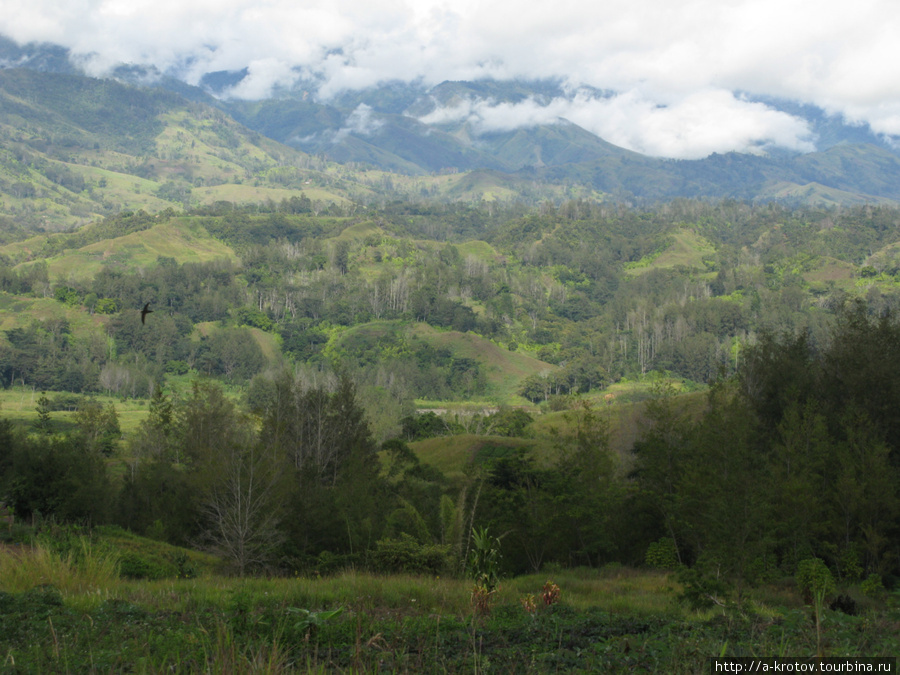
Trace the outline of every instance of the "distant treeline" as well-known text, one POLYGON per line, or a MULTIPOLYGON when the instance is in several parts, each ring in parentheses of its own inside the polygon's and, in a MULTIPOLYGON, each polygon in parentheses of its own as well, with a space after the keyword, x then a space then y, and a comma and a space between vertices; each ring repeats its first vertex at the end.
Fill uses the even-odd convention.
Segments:
POLYGON ((377 209, 357 207, 354 215, 314 215, 306 199, 298 198, 247 208, 224 202, 185 215, 125 213, 70 234, 51 236, 29 264, 14 269, 15 260, 0 260, 0 290, 19 295, 51 296, 77 310, 109 315, 104 336, 73 333, 65 322, 38 322, 9 330, 0 344, 0 384, 22 383, 44 389, 100 391, 146 397, 167 373, 195 372, 240 381, 251 379, 265 364, 246 328, 258 328, 278 336, 284 356, 299 362, 353 369, 358 380, 374 386, 384 368, 392 369, 391 395, 399 400, 427 397, 466 398, 479 391, 483 364, 444 364, 455 372, 462 368, 472 372, 468 377, 441 376, 437 392, 409 366, 415 361, 401 343, 355 341, 351 349, 325 350, 337 330, 373 321, 425 322, 440 328, 473 332, 515 350, 524 350, 556 367, 523 382, 519 393, 537 404, 555 395, 587 392, 617 380, 661 369, 700 383, 734 369, 742 348, 763 331, 808 330, 815 339, 823 338, 836 310, 861 292, 875 315, 900 305, 895 279, 900 271, 898 210, 882 207, 794 210, 773 204, 675 202, 645 210, 578 201, 532 210, 516 207, 392 203, 377 209), (178 263, 169 257, 139 271, 108 264, 92 280, 49 279, 41 257, 142 230, 177 217, 189 218, 238 252, 241 262, 178 263), (658 266, 653 261, 677 241, 685 250, 684 262, 658 266), (222 328, 203 340, 191 332, 195 324, 214 321, 222 328), (148 301, 157 310, 148 326, 138 324, 136 310, 148 301), (127 387, 111 372, 129 372, 127 387), (857 279, 868 287, 855 291, 857 279))
MULTIPOLYGON (((736 373, 713 384, 704 410, 687 412, 673 392, 661 386, 647 408, 649 425, 631 453, 621 456, 610 449, 607 412, 583 403, 567 413, 555 435, 553 460, 537 462, 525 447, 485 445, 463 475, 452 480, 421 462, 400 437, 377 445, 349 377, 322 376, 315 382, 284 373, 274 379, 257 423, 225 397, 215 382, 196 382, 190 394, 176 399, 157 388, 147 418, 127 440, 125 478, 114 482, 107 473, 108 434, 115 433, 115 412, 85 405, 72 432, 57 434, 46 398, 39 405, 40 418, 30 433, 0 424, 0 494, 19 517, 97 523, 113 522, 148 536, 211 549, 232 563, 238 572, 307 570, 324 572, 350 564, 382 571, 453 572, 465 565, 472 529, 484 527, 499 535, 506 572, 536 571, 549 564, 595 567, 614 562, 683 569, 685 583, 703 597, 719 597, 730 587, 793 575, 802 561, 819 558, 845 583, 894 584, 900 574, 900 395, 900 325, 893 314, 874 319, 861 304, 842 313, 826 342, 816 342, 807 334, 766 334, 746 352, 736 373)), ((507 410, 496 419, 497 432, 523 436, 530 417, 507 410)), ((408 432, 429 435, 426 416, 405 421, 408 432)))

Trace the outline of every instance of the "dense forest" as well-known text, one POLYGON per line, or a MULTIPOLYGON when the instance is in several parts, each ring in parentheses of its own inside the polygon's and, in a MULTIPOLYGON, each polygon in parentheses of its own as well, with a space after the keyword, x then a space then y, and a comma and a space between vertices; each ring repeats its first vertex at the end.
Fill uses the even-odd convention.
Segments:
POLYGON ((534 214, 488 207, 398 205, 346 215, 314 216, 300 199, 253 209, 224 204, 183 215, 126 213, 75 232, 46 238, 39 249, 0 258, 0 289, 10 294, 55 298, 67 306, 109 317, 101 334, 73 335, 65 322, 19 323, 7 333, 0 357, 0 382, 79 392, 109 391, 147 397, 166 373, 194 372, 239 381, 251 379, 266 363, 246 331, 255 327, 276 337, 283 353, 295 362, 360 371, 359 377, 377 378, 373 364, 390 364, 399 396, 448 399, 471 396, 478 388, 477 364, 458 363, 386 331, 372 344, 361 336, 335 343, 336 332, 371 322, 423 322, 438 328, 473 333, 558 367, 524 383, 521 394, 535 403, 557 394, 591 391, 620 378, 662 369, 700 383, 734 367, 741 346, 761 331, 807 330, 820 341, 835 310, 862 292, 875 315, 897 306, 894 277, 898 270, 896 211, 886 208, 793 211, 773 205, 674 203, 650 212, 575 201, 534 214), (95 275, 51 278, 42 261, 96 243, 155 228, 165 221, 194 223, 236 251, 238 259, 179 264, 174 257, 162 257, 138 270, 113 262, 101 265, 95 275), (150 325, 141 327, 136 309, 149 301, 158 311, 150 325), (197 340, 195 325, 215 321, 223 329, 197 340), (417 378, 424 364, 442 369, 441 376, 417 378), (667 264, 654 264, 668 253, 667 264))
POLYGON ((19 517, 120 525, 142 535, 216 551, 240 572, 336 569, 353 564, 379 570, 461 570, 480 527, 499 535, 506 572, 538 571, 548 564, 597 567, 611 562, 687 569, 700 597, 795 572, 800 561, 819 557, 841 578, 891 584, 900 572, 900 429, 897 418, 900 211, 885 207, 794 209, 775 204, 675 202, 644 209, 578 200, 536 209, 488 204, 345 206, 314 214, 309 200, 295 199, 244 207, 225 202, 184 212, 126 212, 78 230, 2 247, 0 286, 4 308, 52 306, 61 312, 20 311, 2 326, 0 385, 41 390, 37 422, 28 429, 5 419, 0 427, 0 494, 19 517), (145 265, 130 265, 115 243, 171 226, 198 230, 234 255, 192 262, 161 255, 145 265), (625 381, 654 382, 637 443, 623 452, 612 446, 609 386, 625 381), (411 446, 416 440, 472 432, 502 438, 451 476, 422 460, 411 446), (115 405, 96 402, 98 395, 145 400, 149 411, 137 427, 122 434, 115 405), (511 391, 498 385, 501 353, 529 359, 511 391), (100 243, 113 253, 85 274, 64 261, 100 243), (475 416, 420 411, 428 402, 485 404, 475 416), (554 411, 557 416, 541 452, 534 452, 534 424, 554 411), (74 425, 55 422, 55 409, 75 407, 74 425), (142 324, 139 309, 148 301, 153 311, 142 324), (481 350, 460 350, 462 339, 481 350))

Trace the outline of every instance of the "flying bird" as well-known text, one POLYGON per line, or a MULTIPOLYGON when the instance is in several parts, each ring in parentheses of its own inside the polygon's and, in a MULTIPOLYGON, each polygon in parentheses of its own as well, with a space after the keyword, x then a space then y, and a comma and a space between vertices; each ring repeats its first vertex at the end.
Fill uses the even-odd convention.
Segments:
POLYGON ((141 320, 143 325, 145 323, 146 315, 153 312, 154 311, 149 309, 149 303, 150 302, 146 303, 141 311, 141 320))

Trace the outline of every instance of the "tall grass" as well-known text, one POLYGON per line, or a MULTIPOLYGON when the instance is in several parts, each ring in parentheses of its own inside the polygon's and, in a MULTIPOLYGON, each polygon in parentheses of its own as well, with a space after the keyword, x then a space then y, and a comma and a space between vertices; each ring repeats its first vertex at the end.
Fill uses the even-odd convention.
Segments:
POLYGON ((520 576, 503 583, 499 600, 503 602, 514 602, 516 596, 537 593, 549 578, 561 588, 561 603, 579 610, 585 610, 598 607, 611 614, 627 614, 641 616, 666 615, 682 615, 685 611, 676 602, 676 584, 668 573, 639 571, 624 567, 602 572, 586 569, 563 570, 550 574, 545 573, 520 576))
POLYGON ((388 611, 402 613, 424 613, 466 615, 471 611, 469 602, 470 582, 461 579, 406 575, 378 575, 348 571, 333 577, 257 578, 233 578, 210 576, 182 580, 122 581, 116 587, 116 597, 158 609, 173 611, 191 611, 200 607, 228 608, 239 595, 254 605, 293 607, 316 611, 341 607, 357 612, 388 611))
POLYGON ((225 623, 218 623, 215 634, 203 646, 205 659, 204 672, 214 675, 230 675, 235 673, 274 674, 297 671, 290 667, 288 654, 276 639, 272 643, 255 646, 240 646, 232 630, 225 623))
POLYGON ((115 553, 96 551, 86 537, 79 537, 78 545, 61 554, 41 542, 28 546, 0 548, 0 590, 8 592, 23 592, 37 586, 48 584, 53 585, 65 595, 84 595, 112 589, 119 584, 119 559, 115 553))
MULTIPOLYGON (((254 603, 319 610, 341 606, 350 610, 366 612, 375 610, 465 616, 471 613, 470 598, 471 582, 459 578, 406 575, 377 575, 350 570, 332 577, 258 578, 237 579, 212 575, 193 579, 132 581, 119 578, 119 555, 92 547, 88 539, 83 537, 67 552, 59 553, 41 542, 27 547, 0 549, 0 591, 22 592, 43 584, 51 584, 76 604, 91 604, 105 598, 114 597, 165 610, 188 611, 205 606, 227 608, 237 594, 242 594, 254 603)), ((644 615, 682 614, 675 604, 675 584, 669 575, 622 569, 614 574, 600 573, 594 570, 561 570, 552 574, 536 574, 502 580, 496 601, 501 605, 518 605, 524 595, 537 593, 549 577, 563 589, 561 603, 580 610, 598 606, 608 612, 644 615)))

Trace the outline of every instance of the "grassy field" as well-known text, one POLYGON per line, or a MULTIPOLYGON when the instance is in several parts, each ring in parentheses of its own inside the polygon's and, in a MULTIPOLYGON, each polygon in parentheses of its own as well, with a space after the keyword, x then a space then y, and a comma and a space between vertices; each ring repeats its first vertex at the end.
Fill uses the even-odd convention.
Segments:
POLYGON ((263 203, 270 200, 278 204, 283 200, 302 195, 314 201, 342 204, 348 202, 346 198, 322 188, 310 187, 301 190, 295 189, 266 187, 250 184, 239 184, 227 183, 220 185, 192 189, 191 195, 193 200, 201 204, 210 204, 220 201, 229 201, 237 203, 263 203))
POLYGON ((653 269, 663 269, 677 267, 691 268, 705 271, 706 267, 703 261, 704 257, 715 255, 715 248, 709 241, 689 229, 683 228, 672 234, 671 243, 667 248, 657 254, 650 256, 637 262, 627 265, 627 272, 630 276, 643 274, 653 269))
MULTIPOLYGON (((70 250, 58 256, 46 259, 50 279, 91 279, 105 265, 115 265, 123 268, 146 267, 155 264, 159 256, 174 258, 180 264, 191 262, 204 262, 224 257, 236 262, 236 256, 230 248, 210 236, 203 227, 188 218, 179 218, 155 226, 145 231, 137 232, 91 244, 76 250, 70 250)), ((37 263, 23 263, 20 267, 37 263)))
MULTIPOLYGON (((36 405, 42 393, 29 387, 16 386, 6 389, 0 389, 0 418, 9 419, 18 425, 29 426, 37 419, 36 405)), ((148 410, 148 401, 143 399, 124 399, 120 397, 100 394, 89 396, 105 407, 114 404, 118 417, 120 427, 124 435, 136 429, 140 421, 146 417, 148 410)), ((70 408, 52 411, 51 416, 56 430, 60 432, 74 429, 74 405, 70 408)), ((52 405, 56 401, 76 401, 89 397, 62 392, 45 392, 52 405)))
MULTIPOLYGON (((789 581, 755 589, 741 606, 693 612, 678 601, 681 587, 671 573, 609 566, 601 569, 552 570, 542 574, 503 579, 488 614, 476 615, 470 602, 471 582, 455 576, 381 575, 350 569, 331 576, 308 575, 277 578, 234 578, 218 574, 214 558, 130 536, 114 528, 102 528, 89 539, 64 532, 53 537, 39 536, 27 545, 0 545, 0 654, 3 672, 270 673, 537 673, 582 672, 706 673, 711 655, 815 657, 818 642, 810 611, 789 581), (550 580, 561 590, 557 600, 545 605, 540 594, 550 580), (158 578, 129 579, 127 571, 153 570, 158 578), (536 601, 530 612, 528 597, 536 601)), ((881 601, 866 600, 860 596, 859 612, 854 617, 826 609, 822 647, 826 656, 895 656, 900 650, 900 598, 895 594, 881 601)))
MULTIPOLYGON (((52 405, 59 401, 71 401, 72 405, 51 412, 51 418, 57 432, 65 432, 74 428, 74 409, 78 401, 84 398, 93 398, 105 407, 111 403, 115 407, 123 437, 134 431, 140 422, 147 416, 149 408, 149 399, 136 398, 126 398, 101 394, 73 394, 66 392, 50 392, 45 392, 52 405)), ((41 392, 28 387, 16 386, 5 389, 0 388, 0 418, 10 419, 14 424, 30 427, 37 418, 36 405, 41 392)), ((170 375, 166 382, 166 390, 171 396, 186 396, 190 391, 195 376, 188 375, 178 376, 170 375)), ((220 383, 227 398, 238 401, 244 393, 241 387, 220 383)))
POLYGON ((38 298, 0 293, 0 331, 6 331, 12 328, 26 326, 34 321, 43 322, 49 319, 65 319, 69 324, 71 332, 77 336, 81 337, 88 333, 95 333, 99 331, 105 337, 102 327, 106 318, 96 314, 92 315, 80 307, 70 307, 52 298, 38 298))
POLYGON ((536 440, 493 436, 486 436, 470 434, 437 437, 409 443, 419 460, 438 469, 451 480, 463 477, 466 465, 483 457, 486 453, 498 448, 524 448, 533 449, 537 444, 536 440))
POLYGON ((485 375, 486 389, 484 393, 465 401, 441 402, 417 400, 416 405, 421 408, 442 408, 449 407, 455 409, 494 407, 498 405, 509 405, 533 407, 528 400, 518 395, 522 380, 529 376, 554 369, 553 365, 520 352, 512 352, 479 335, 435 328, 427 324, 384 320, 360 324, 336 333, 326 349, 327 353, 337 356, 344 352, 358 354, 361 350, 373 349, 380 339, 395 340, 399 335, 403 340, 412 341, 419 340, 436 349, 446 349, 456 358, 469 358, 479 363, 485 375))
POLYGON ((495 248, 488 243, 480 240, 471 240, 456 245, 457 250, 459 251, 460 255, 466 258, 470 256, 490 265, 502 256, 497 252, 495 248))
MULTIPOLYGON (((554 434, 569 431, 572 410, 551 411, 530 406, 526 408, 536 417, 527 430, 528 438, 516 438, 471 434, 434 437, 409 444, 421 461, 439 469, 449 477, 461 477, 467 464, 498 448, 524 448, 541 463, 555 463, 554 434)), ((632 448, 643 432, 647 423, 645 404, 653 395, 654 379, 648 378, 642 381, 622 381, 587 397, 572 399, 571 406, 577 405, 577 401, 586 402, 606 418, 609 424, 610 449, 618 456, 622 468, 630 466, 632 448)), ((672 382, 677 393, 676 404, 681 412, 688 416, 699 415, 707 405, 707 392, 705 388, 692 389, 682 382, 672 382)), ((458 414, 463 416, 483 413, 483 404, 454 404, 450 402, 418 401, 419 407, 442 411, 450 415, 458 414)))
POLYGON ((455 357, 470 358, 479 362, 483 367, 488 385, 487 400, 510 405, 527 405, 530 403, 517 393, 522 381, 528 376, 555 369, 554 366, 526 354, 507 350, 486 339, 471 333, 461 333, 457 331, 442 331, 423 323, 416 323, 411 328, 411 335, 426 341, 434 347, 449 349, 455 357))

